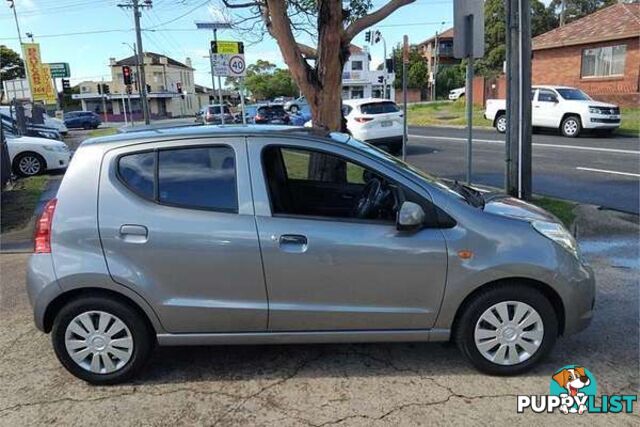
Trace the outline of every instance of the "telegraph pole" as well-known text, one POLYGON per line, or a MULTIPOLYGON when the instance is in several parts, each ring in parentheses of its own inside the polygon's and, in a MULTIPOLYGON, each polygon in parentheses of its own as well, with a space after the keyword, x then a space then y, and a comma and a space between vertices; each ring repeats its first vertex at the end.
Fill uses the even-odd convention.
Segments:
POLYGON ((150 124, 149 103, 148 105, 146 80, 144 64, 144 57, 140 25, 140 21, 141 13, 140 8, 152 8, 152 0, 144 0, 142 5, 139 0, 130 0, 130 3, 118 4, 118 7, 132 9, 133 11, 136 36, 137 58, 139 71, 139 88, 145 124, 150 124))

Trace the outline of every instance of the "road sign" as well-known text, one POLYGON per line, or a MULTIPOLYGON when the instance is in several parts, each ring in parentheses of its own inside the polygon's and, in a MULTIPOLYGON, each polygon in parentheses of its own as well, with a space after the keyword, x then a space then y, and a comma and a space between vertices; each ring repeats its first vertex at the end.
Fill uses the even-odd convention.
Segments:
POLYGON ((244 54, 226 54, 214 53, 211 58, 212 62, 214 75, 222 77, 241 77, 246 75, 246 64, 244 54))
POLYGON ((454 57, 459 59, 469 57, 470 55, 474 58, 482 58, 484 55, 485 42, 484 29, 484 0, 454 0, 453 8, 454 12, 454 57), (471 22, 472 29, 468 29, 471 22))
POLYGON ((68 63, 48 63, 52 78, 66 78, 70 77, 70 68, 68 63))
POLYGON ((244 46, 243 42, 229 41, 211 41, 211 49, 212 53, 217 54, 244 54, 244 46))

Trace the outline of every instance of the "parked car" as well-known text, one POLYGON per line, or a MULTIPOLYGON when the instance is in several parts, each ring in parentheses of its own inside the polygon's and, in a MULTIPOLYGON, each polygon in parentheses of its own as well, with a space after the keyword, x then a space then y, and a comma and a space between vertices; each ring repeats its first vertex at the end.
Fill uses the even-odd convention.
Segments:
MULTIPOLYGON (((613 104, 596 101, 579 89, 562 86, 533 86, 531 94, 532 104, 532 127, 559 129, 562 135, 566 137, 577 137, 585 130, 593 130, 605 135, 609 135, 620 126, 621 116, 619 107, 613 104)), ((485 118, 491 121, 498 132, 505 133, 507 129, 506 108, 506 101, 501 99, 490 99, 486 101, 485 118)))
POLYGON ((457 100, 460 98, 465 96, 466 87, 462 87, 461 88, 457 88, 449 91, 448 99, 453 101, 457 100))
POLYGON ((236 118, 232 113, 228 105, 223 105, 222 110, 219 104, 211 104, 201 109, 200 114, 196 116, 196 121, 201 120, 201 123, 208 124, 222 124, 221 110, 224 115, 224 120, 225 124, 233 124, 236 118))
POLYGON ((471 363, 485 373, 505 375, 523 373, 549 353, 559 335, 571 335, 587 327, 593 315, 595 288, 593 272, 583 259, 575 240, 555 216, 526 202, 496 194, 485 194, 456 182, 445 182, 426 174, 369 145, 343 134, 313 135, 303 128, 283 126, 213 127, 194 126, 95 138, 80 145, 54 199, 46 204, 35 233, 35 252, 28 261, 27 286, 37 328, 52 335, 53 350, 65 368, 77 377, 95 384, 120 383, 135 374, 149 357, 154 345, 182 345, 394 341, 455 341, 471 363))
POLYGON ((254 124, 289 124, 290 120, 289 116, 282 106, 283 105, 272 104, 268 105, 263 105, 258 108, 254 120, 254 124))
POLYGON ((64 114, 64 124, 69 128, 73 128, 94 129, 98 128, 102 123, 99 115, 93 112, 87 111, 72 111, 64 114))
MULTIPOLYGON (((248 104, 250 105, 245 105, 245 113, 246 123, 249 124, 253 124, 254 122, 255 116, 256 116, 259 105, 255 104, 248 104)), ((239 123, 242 123, 241 113, 237 115, 240 117, 239 123)))
POLYGON ((367 98, 363 99, 343 100, 343 114, 347 121, 347 126, 349 133, 357 139, 367 142, 395 155, 400 154, 402 150, 403 126, 403 115, 401 111, 393 101, 375 98, 367 98))
MULTIPOLYGON (((26 132, 25 136, 29 136, 54 140, 62 140, 61 134, 54 128, 43 125, 37 125, 27 121, 26 126, 26 132)), ((0 121, 4 130, 14 134, 18 134, 18 126, 16 120, 10 115, 0 112, 0 121)))
POLYGON ((17 136, 13 133, 5 132, 8 150, 13 172, 17 175, 24 177, 38 175, 52 170, 63 169, 68 166, 71 156, 69 149, 65 142, 42 138, 26 136, 17 136))
POLYGON ((68 134, 68 129, 63 120, 45 115, 44 118, 44 125, 55 129, 63 136, 68 134))
POLYGON ((294 100, 292 100, 284 104, 284 106, 285 110, 294 114, 300 111, 307 110, 309 110, 309 105, 304 96, 302 96, 294 100))

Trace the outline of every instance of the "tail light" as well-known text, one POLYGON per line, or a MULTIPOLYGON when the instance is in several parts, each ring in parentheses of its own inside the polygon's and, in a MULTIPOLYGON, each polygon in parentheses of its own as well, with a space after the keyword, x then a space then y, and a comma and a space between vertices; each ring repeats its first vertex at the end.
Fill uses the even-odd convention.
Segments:
POLYGON ((51 253, 51 236, 53 217, 57 202, 55 198, 47 202, 40 217, 36 223, 36 227, 34 241, 34 253, 51 253))
POLYGON ((256 114, 255 119, 256 120, 262 120, 266 118, 264 116, 260 114, 256 114))
POLYGON ((374 119, 373 118, 365 117, 357 117, 353 119, 356 120, 354 121, 361 123, 365 123, 370 121, 374 119))

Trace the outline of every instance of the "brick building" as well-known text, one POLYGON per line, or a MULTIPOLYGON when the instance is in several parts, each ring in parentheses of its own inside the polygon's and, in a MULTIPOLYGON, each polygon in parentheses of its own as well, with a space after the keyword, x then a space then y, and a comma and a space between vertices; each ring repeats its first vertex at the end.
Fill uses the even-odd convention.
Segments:
POLYGON ((533 38, 532 84, 566 85, 579 88, 598 100, 607 101, 627 106, 636 106, 640 104, 640 3, 618 3, 563 26, 533 38))
MULTIPOLYGON (((449 28, 440 33, 437 33, 433 36, 416 45, 420 53, 425 59, 427 63, 428 72, 430 76, 437 74, 442 67, 459 64, 460 60, 453 57, 453 48, 454 28, 449 28)), ((432 94, 432 89, 433 81, 430 77, 427 89, 428 94, 432 94)))

